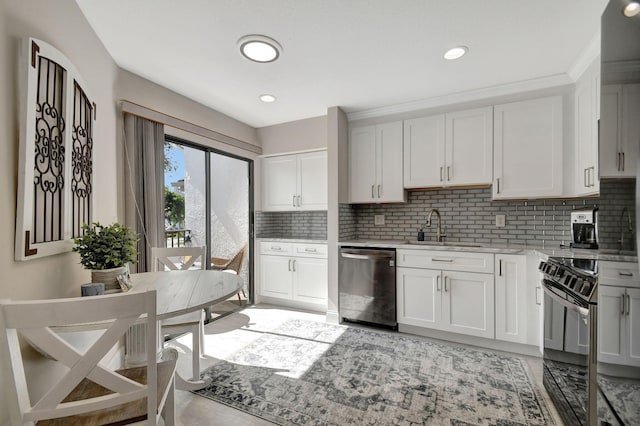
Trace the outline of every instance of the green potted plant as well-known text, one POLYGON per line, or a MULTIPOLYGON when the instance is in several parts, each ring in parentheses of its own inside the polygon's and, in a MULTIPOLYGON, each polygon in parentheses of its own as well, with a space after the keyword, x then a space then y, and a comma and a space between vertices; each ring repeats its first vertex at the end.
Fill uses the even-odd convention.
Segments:
POLYGON ((122 289, 118 281, 118 277, 122 275, 128 276, 128 263, 137 263, 137 237, 130 228, 118 223, 106 226, 102 225, 98 222, 82 225, 83 236, 74 240, 75 245, 72 250, 80 254, 80 263, 87 269, 92 270, 92 283, 104 283, 106 292, 122 289))

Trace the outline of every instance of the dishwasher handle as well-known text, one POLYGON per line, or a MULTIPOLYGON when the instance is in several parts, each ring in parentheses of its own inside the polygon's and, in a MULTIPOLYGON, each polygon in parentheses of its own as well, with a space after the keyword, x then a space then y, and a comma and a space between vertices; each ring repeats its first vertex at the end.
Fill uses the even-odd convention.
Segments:
POLYGON ((382 254, 374 254, 372 253, 362 254, 355 252, 346 251, 342 251, 340 256, 347 258, 365 260, 375 259, 377 260, 382 259, 386 259, 393 260, 394 256, 386 253, 382 254))

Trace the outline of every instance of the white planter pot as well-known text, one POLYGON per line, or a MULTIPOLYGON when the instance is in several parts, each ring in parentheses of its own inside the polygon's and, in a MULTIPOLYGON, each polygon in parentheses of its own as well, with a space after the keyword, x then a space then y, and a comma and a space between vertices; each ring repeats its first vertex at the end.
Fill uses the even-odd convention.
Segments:
POLYGON ((92 283, 104 283, 105 287, 105 294, 107 294, 122 291, 116 277, 128 271, 128 265, 126 266, 101 270, 91 270, 91 279, 92 283))

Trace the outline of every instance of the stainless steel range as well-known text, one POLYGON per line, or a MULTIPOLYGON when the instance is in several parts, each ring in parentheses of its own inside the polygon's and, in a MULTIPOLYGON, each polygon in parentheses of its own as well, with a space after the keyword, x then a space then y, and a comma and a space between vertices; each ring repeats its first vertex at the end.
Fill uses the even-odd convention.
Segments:
POLYGON ((544 320, 543 383, 565 424, 578 426, 598 424, 597 341, 597 261, 589 259, 557 258, 550 258, 545 262, 541 262, 539 268, 544 277, 542 282, 545 295, 544 306, 544 320))

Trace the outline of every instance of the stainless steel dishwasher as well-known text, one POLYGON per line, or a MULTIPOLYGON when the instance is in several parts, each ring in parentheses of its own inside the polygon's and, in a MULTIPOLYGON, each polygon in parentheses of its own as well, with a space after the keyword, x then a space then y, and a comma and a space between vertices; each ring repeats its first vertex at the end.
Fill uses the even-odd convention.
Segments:
POLYGON ((397 329, 396 309, 396 280, 395 265, 396 253, 395 249, 384 249, 353 247, 342 247, 340 251, 339 268, 339 313, 341 320, 353 321, 385 326, 390 328, 397 329))

